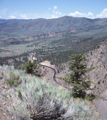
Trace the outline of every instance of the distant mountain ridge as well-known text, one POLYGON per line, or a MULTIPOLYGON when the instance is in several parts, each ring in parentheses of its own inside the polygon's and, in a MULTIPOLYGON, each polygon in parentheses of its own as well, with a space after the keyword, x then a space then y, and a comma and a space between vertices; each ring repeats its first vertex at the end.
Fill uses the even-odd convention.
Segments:
POLYGON ((94 19, 82 18, 70 17, 66 16, 64 17, 53 19, 43 19, 21 20, 14 19, 12 20, 8 20, 0 19, 0 30, 1 34, 8 34, 9 33, 11 35, 15 35, 19 37, 20 35, 23 36, 31 36, 41 34, 55 32, 69 30, 75 30, 80 32, 81 31, 93 29, 96 29, 107 28, 107 20, 106 18, 102 19, 94 19), (7 32, 8 30, 8 33, 7 32))

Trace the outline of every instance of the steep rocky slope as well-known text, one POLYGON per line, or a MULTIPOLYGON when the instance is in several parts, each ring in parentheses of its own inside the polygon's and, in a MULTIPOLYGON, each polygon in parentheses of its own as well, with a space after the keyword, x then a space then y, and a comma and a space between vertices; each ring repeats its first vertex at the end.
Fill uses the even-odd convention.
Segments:
MULTIPOLYGON (((107 97, 106 93, 105 92, 107 91, 107 39, 102 42, 92 50, 85 54, 88 61, 87 62, 87 66, 88 68, 92 67, 96 67, 88 73, 90 77, 89 79, 95 83, 93 87, 96 89, 93 91, 94 93, 102 96, 102 94, 106 99, 107 97), (103 94, 105 93, 105 95, 103 95, 103 94)), ((62 64, 62 69, 59 70, 60 73, 57 73, 57 77, 63 77, 61 76, 65 77, 67 73, 70 73, 71 72, 68 67, 69 67, 68 64, 69 63, 64 63, 66 64, 62 64)), ((58 67, 57 69, 59 69, 58 67)))
POLYGON ((96 105, 101 114, 102 114, 103 118, 107 119, 107 40, 104 40, 102 43, 93 50, 88 53, 87 55, 88 61, 89 59, 88 63, 88 67, 93 66, 96 68, 92 70, 92 72, 91 70, 89 74, 90 76, 90 80, 94 81, 95 83, 94 88, 96 89, 92 92, 100 96, 102 98, 98 100, 94 100, 94 102, 96 105))
MULTIPOLYGON (((94 89, 92 92, 95 94, 100 96, 100 99, 96 100, 93 101, 96 106, 100 112, 104 119, 105 120, 107 119, 107 39, 105 40, 97 46, 96 47, 96 48, 92 50, 87 53, 86 52, 87 61, 88 59, 87 63, 87 67, 96 67, 91 71, 89 72, 90 80, 91 82, 92 80, 95 84, 93 85, 94 89)), ((57 73, 57 77, 66 77, 66 74, 72 72, 70 71, 69 71, 68 67, 68 63, 63 65, 62 66, 63 70, 61 71, 60 69, 60 73, 57 73)))
POLYGON ((106 92, 107 86, 107 40, 103 41, 99 46, 96 46, 96 48, 88 53, 87 55, 88 61, 88 67, 94 67, 96 68, 91 71, 90 71, 89 75, 90 73, 90 80, 94 81, 96 83, 95 88, 95 93, 100 94, 102 94, 105 90, 106 92))

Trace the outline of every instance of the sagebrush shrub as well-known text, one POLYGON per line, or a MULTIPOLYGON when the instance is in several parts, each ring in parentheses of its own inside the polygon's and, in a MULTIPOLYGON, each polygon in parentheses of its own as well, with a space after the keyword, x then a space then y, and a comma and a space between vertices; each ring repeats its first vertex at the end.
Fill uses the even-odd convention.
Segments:
POLYGON ((12 104, 9 107, 8 111, 13 115, 13 119, 18 120, 60 120, 94 120, 94 119, 97 114, 98 118, 97 120, 102 120, 101 116, 100 115, 94 106, 92 107, 89 106, 87 101, 85 100, 84 100, 77 102, 71 97, 71 92, 67 90, 61 88, 55 87, 49 84, 37 77, 30 77, 22 71, 17 70, 13 70, 9 68, 9 71, 14 71, 14 73, 18 73, 20 77, 21 82, 22 81, 20 85, 14 88, 15 87, 13 87, 5 92, 6 95, 11 95, 12 104))

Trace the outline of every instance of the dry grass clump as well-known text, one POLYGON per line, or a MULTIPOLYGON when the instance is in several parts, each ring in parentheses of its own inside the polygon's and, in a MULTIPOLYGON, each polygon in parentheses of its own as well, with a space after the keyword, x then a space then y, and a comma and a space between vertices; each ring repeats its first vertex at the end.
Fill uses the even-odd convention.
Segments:
POLYGON ((98 120, 101 120, 101 118, 98 112, 94 106, 92 107, 89 106, 89 102, 85 100, 86 101, 76 100, 72 98, 71 97, 71 93, 68 91, 61 88, 53 87, 52 85, 48 84, 44 81, 37 77, 30 77, 22 71, 17 70, 9 69, 9 71, 16 73, 20 76, 21 84, 18 85, 20 86, 10 88, 6 93, 6 95, 10 95, 13 102, 11 103, 13 103, 8 110, 13 115, 14 119, 15 120, 57 120, 93 120, 97 117, 98 120))

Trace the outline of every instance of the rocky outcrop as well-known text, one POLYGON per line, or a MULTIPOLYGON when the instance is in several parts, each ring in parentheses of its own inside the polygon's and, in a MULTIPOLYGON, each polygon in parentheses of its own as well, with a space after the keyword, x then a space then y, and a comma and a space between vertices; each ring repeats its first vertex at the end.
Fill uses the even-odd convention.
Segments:
POLYGON ((29 41, 41 39, 52 38, 52 37, 63 36, 61 35, 77 32, 74 30, 67 30, 65 31, 61 31, 49 33, 37 35, 30 37, 24 38, 25 41, 29 41))
POLYGON ((94 81, 96 83, 95 86, 95 91, 93 91, 97 94, 101 94, 107 89, 106 85, 107 87, 107 40, 104 41, 98 46, 93 50, 88 53, 87 55, 88 63, 88 67, 95 67, 95 69, 93 69, 93 70, 89 72, 90 80, 94 81))
POLYGON ((59 36, 63 36, 65 34, 73 33, 77 31, 75 30, 68 30, 66 31, 61 31, 49 33, 37 35, 32 36, 23 38, 9 38, 5 40, 1 40, 0 43, 0 45, 1 47, 5 46, 10 45, 20 44, 28 42, 35 40, 44 39, 55 37, 59 36))

